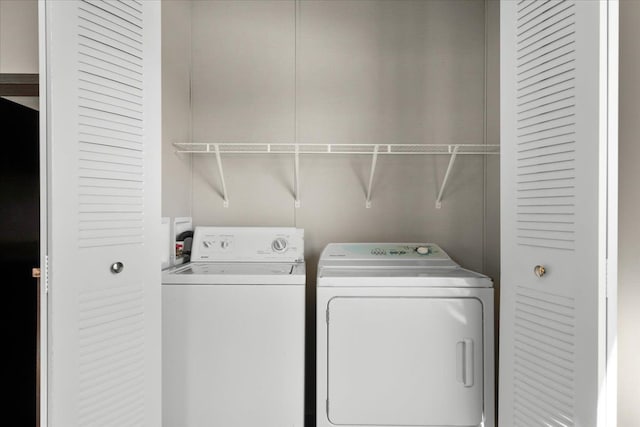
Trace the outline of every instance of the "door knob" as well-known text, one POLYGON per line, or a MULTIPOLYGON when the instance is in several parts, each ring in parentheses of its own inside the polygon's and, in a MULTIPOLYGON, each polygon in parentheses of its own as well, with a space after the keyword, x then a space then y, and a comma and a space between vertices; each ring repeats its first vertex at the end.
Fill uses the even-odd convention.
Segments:
POLYGON ((111 265, 110 269, 113 274, 117 274, 123 271, 124 265, 122 262, 116 262, 111 265))
POLYGON ((539 278, 543 277, 545 275, 546 271, 545 267, 541 265, 536 265, 534 268, 534 274, 539 278))

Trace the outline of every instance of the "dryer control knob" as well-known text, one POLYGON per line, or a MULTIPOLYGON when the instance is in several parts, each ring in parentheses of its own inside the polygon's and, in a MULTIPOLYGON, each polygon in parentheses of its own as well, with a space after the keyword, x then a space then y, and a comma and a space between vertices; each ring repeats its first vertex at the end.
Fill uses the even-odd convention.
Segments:
POLYGON ((279 252, 280 253, 284 252, 287 248, 288 243, 286 239, 282 238, 276 238, 272 243, 272 248, 275 252, 279 252))
POLYGON ((429 248, 425 246, 421 246, 416 248, 416 252, 421 255, 427 255, 429 252, 429 248))

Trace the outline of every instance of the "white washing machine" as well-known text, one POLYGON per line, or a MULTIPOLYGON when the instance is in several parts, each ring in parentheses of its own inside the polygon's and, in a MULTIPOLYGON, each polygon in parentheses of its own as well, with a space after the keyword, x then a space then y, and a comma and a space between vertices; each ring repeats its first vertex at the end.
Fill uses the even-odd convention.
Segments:
POLYGON ((494 309, 492 280, 485 276, 462 268, 435 244, 329 244, 321 255, 318 269, 317 296, 317 426, 468 426, 495 427, 494 367, 494 309))
POLYGON ((164 427, 202 427, 206 426, 241 427, 302 427, 304 419, 305 268, 303 230, 292 228, 247 228, 197 227, 194 233, 191 262, 163 272, 162 298, 163 302, 163 421, 164 427))

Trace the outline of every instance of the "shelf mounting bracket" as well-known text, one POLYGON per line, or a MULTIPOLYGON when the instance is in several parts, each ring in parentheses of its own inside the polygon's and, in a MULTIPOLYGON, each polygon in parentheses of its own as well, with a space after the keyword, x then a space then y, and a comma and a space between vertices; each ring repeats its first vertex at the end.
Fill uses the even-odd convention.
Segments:
MULTIPOLYGON (((218 144, 214 144, 215 153, 219 174, 221 182, 223 195, 223 207, 228 208, 229 206, 229 202, 227 190, 225 181, 220 152, 218 144)), ((207 146, 207 151, 209 151, 210 146, 207 146)))
POLYGON ((294 170, 295 200, 294 202, 295 208, 300 208, 301 204, 300 199, 300 183, 299 160, 299 145, 295 143, 294 162, 294 170))
POLYGON ((456 158, 459 148, 456 144, 451 152, 451 156, 441 187, 436 200, 435 207, 439 210, 441 207, 441 202, 444 192, 450 173, 455 162, 456 158))
POLYGON ((370 174, 366 198, 366 205, 365 203, 366 208, 371 208, 371 198, 372 186, 376 167, 379 147, 380 146, 376 145, 374 147, 371 166, 370 174))

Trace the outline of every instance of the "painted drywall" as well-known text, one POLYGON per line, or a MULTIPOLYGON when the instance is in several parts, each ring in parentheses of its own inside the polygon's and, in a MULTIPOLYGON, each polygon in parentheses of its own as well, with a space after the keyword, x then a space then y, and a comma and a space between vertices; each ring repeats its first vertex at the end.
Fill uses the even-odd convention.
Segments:
POLYGON ((191 156, 176 156, 172 142, 189 141, 191 137, 190 89, 191 49, 191 3, 187 1, 163 0, 162 5, 162 168, 163 172, 162 189, 162 215, 169 217, 191 216, 191 156))
MULTIPOLYGON (((39 73, 38 42, 38 0, 0 0, 0 73, 26 73, 35 74, 39 73)), ((38 97, 6 97, 8 99, 34 109, 38 109, 38 97)))
MULTIPOLYGON (((294 1, 264 1, 234 1, 193 2, 192 89, 193 139, 197 142, 291 142, 294 138, 294 1)), ((226 209, 222 207, 221 189, 215 157, 194 157, 193 215, 196 224, 276 226, 291 226, 296 224, 292 197, 293 159, 285 157, 225 157, 223 165, 231 206, 226 209)))
MULTIPOLYGON (((294 19, 295 5, 293 1, 193 2, 192 103, 194 142, 205 142, 458 143, 483 143, 484 3, 476 1, 355 1, 332 2, 316 1, 299 2, 297 25, 294 19)), ((371 158, 367 157, 301 156, 301 209, 293 208, 293 161, 292 157, 228 156, 222 160, 231 206, 222 207, 221 188, 214 156, 194 158, 193 213, 195 224, 246 225, 293 225, 305 228, 311 275, 320 250, 330 241, 425 240, 438 242, 464 265, 477 270, 483 270, 484 158, 459 156, 444 198, 442 210, 433 205, 448 162, 448 157, 380 157, 373 189, 373 207, 366 210, 364 200, 371 158)))
POLYGON ((37 0, 0 0, 0 73, 38 73, 39 66, 38 51, 38 5, 37 0))
POLYGON ((640 216, 640 194, 638 190, 640 171, 637 166, 640 159, 640 47, 638 43, 640 37, 640 2, 633 0, 626 0, 620 2, 619 140, 619 265, 618 302, 619 375, 618 390, 619 394, 618 427, 635 427, 640 425, 640 366, 637 361, 640 350, 640 341, 638 333, 640 322, 640 243, 640 228, 638 220, 640 216))

